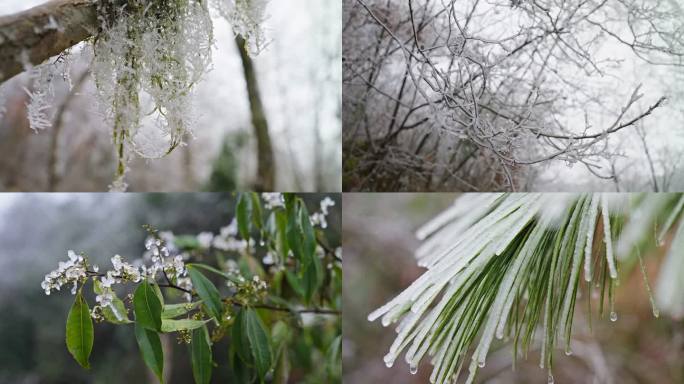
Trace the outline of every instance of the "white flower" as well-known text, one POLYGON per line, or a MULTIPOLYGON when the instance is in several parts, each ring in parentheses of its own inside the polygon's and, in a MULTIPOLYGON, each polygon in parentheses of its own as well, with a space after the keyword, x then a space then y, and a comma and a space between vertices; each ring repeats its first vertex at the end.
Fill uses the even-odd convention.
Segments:
POLYGON ((234 238, 227 238, 215 237, 213 243, 214 247, 220 250, 227 251, 233 251, 238 252, 243 251, 248 248, 249 245, 247 241, 243 240, 238 240, 234 238))
POLYGON ((123 261, 121 255, 115 255, 111 260, 114 267, 114 272, 112 276, 123 280, 135 282, 139 282, 142 277, 139 269, 130 264, 123 261))
POLYGON ((214 239, 214 235, 210 232, 201 232, 201 233, 197 235, 197 240, 199 244, 200 248, 210 248, 212 244, 212 240, 214 239))
POLYGON ((328 215, 328 208, 336 205, 335 204, 335 203, 330 197, 326 196, 320 203, 320 208, 323 215, 328 215))
POLYGON ((272 253, 271 252, 267 252, 265 256, 263 257, 262 261, 264 265, 271 265, 275 263, 275 261, 272 253))
POLYGON ((233 218, 231 222, 228 226, 222 227, 220 231, 220 236, 224 238, 233 237, 237 235, 238 231, 237 222, 235 218, 233 218))
POLYGON ((95 301, 101 305, 102 307, 106 307, 111 305, 113 301, 114 297, 113 293, 109 290, 108 290, 106 291, 105 291, 101 294, 96 296, 95 301))
POLYGON ((285 203, 284 199, 281 193, 262 193, 262 198, 265 202, 265 208, 268 209, 273 209, 277 207, 284 207, 284 203, 285 203))
POLYGON ((319 226, 324 229, 327 228, 327 223, 326 216, 325 214, 317 212, 310 216, 311 225, 315 226, 319 226))
POLYGON ((169 279, 179 278, 187 274, 184 261, 182 255, 177 255, 172 259, 167 261, 164 267, 164 270, 169 279))
POLYGON ((58 269, 54 270, 47 274, 41 284, 41 287, 48 296, 53 290, 59 291, 63 285, 73 284, 71 291, 74 295, 76 292, 78 287, 78 283, 87 277, 87 267, 84 258, 70 249, 67 254, 69 258, 67 261, 58 263, 58 269))
POLYGON ((101 280, 101 284, 103 288, 111 288, 112 285, 117 282, 117 279, 112 276, 112 271, 108 271, 106 275, 107 276, 102 277, 101 280))
MULTIPOLYGON (((188 277, 182 277, 177 280, 177 285, 182 288, 190 292, 193 288, 192 282, 190 278, 188 277)), ((188 293, 184 293, 184 297, 189 303, 192 299, 192 295, 188 293)))

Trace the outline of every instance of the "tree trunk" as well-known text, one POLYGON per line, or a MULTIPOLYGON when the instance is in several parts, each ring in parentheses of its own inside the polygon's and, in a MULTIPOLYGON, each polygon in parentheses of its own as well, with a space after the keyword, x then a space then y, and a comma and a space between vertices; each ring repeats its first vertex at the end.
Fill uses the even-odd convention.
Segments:
POLYGON ((243 66, 249 97, 252 124, 257 141, 258 152, 257 175, 257 180, 253 190, 260 191, 275 191, 275 170, 274 155, 266 117, 264 109, 259 92, 255 69, 252 61, 245 47, 245 41, 242 37, 238 35, 235 40, 239 50, 243 66))
POLYGON ((54 0, 47 3, 13 15, 0 17, 0 82, 3 82, 25 70, 26 66, 37 65, 86 39, 98 30, 96 6, 89 0, 54 0))

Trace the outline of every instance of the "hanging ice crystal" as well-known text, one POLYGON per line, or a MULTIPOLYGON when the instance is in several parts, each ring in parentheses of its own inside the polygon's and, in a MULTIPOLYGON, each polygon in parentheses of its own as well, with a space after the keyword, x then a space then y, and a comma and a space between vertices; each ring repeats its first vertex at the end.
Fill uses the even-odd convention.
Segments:
POLYGON ((266 9, 268 4, 268 0, 214 0, 214 3, 221 14, 231 25, 235 34, 243 37, 246 43, 246 47, 249 54, 253 56, 259 54, 266 46, 268 42, 263 28, 263 24, 266 19, 266 9))
POLYGON ((119 160, 113 189, 120 189, 126 185, 123 179, 131 152, 146 158, 160 158, 181 145, 193 120, 191 99, 194 86, 210 66, 213 38, 212 23, 205 0, 179 0, 171 3, 164 0, 126 0, 123 8, 118 1, 107 0, 97 4, 102 31, 95 42, 92 69, 99 96, 101 112, 112 127, 112 137, 119 160))

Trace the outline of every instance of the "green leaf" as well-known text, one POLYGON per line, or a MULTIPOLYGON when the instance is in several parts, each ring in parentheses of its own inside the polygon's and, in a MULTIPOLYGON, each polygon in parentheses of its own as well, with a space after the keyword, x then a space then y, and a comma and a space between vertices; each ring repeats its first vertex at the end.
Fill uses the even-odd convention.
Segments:
POLYGON ((206 326, 205 325, 192 331, 191 352, 191 359, 194 379, 196 384, 207 384, 211 381, 212 367, 212 355, 211 346, 208 333, 206 326))
POLYGON ((290 249, 293 253, 296 259, 303 263, 304 261, 304 253, 302 243, 302 233, 300 224, 298 218, 297 209, 293 209, 288 212, 288 217, 286 233, 287 237, 288 244, 290 249))
POLYGON ((137 322, 135 325, 135 336, 144 361, 147 367, 153 371, 161 383, 163 383, 163 367, 164 363, 163 352, 159 335, 156 331, 150 330, 143 327, 137 322))
POLYGON ((289 381, 290 365, 287 347, 283 347, 278 358, 273 377, 272 384, 287 384, 289 381))
POLYGON ((232 377, 235 383, 252 383, 253 381, 252 373, 248 368, 248 367, 238 355, 235 350, 235 346, 232 346, 229 351, 230 357, 230 363, 232 370, 232 377))
POLYGON ((69 312, 66 325, 66 339, 67 349, 78 363, 84 368, 90 369, 89 358, 93 347, 94 337, 94 333, 92 321, 89 308, 80 291, 79 292, 69 312))
POLYGON ((249 342, 248 337, 244 329, 244 317, 245 309, 240 309, 237 314, 235 321, 232 327, 232 332, 231 336, 233 348, 242 361, 246 363, 251 364, 252 360, 252 356, 249 347, 249 342))
POLYGON ((153 289, 155 294, 156 294, 158 299, 162 306, 164 305, 164 298, 160 288, 158 284, 152 284, 153 289))
POLYGON ((252 357, 258 374, 262 381, 266 374, 270 370, 272 362, 272 353, 270 344, 268 334, 263 323, 255 311, 251 308, 245 308, 243 317, 242 318, 243 322, 242 327, 248 338, 252 357))
POLYGON ((333 341, 329 347, 326 355, 328 376, 329 375, 331 379, 335 379, 341 377, 342 373, 342 366, 341 353, 342 349, 341 342, 341 335, 338 335, 333 341))
POLYGON ((251 199, 252 217, 252 221, 257 229, 262 229, 263 225, 262 220, 262 211, 259 197, 257 193, 252 192, 250 195, 251 199))
POLYGON ((310 221, 309 213, 304 203, 302 201, 300 208, 299 214, 300 224, 303 236, 302 249, 304 253, 304 264, 306 265, 314 261, 315 256, 316 242, 315 233, 310 221))
POLYGON ((220 321, 223 310, 223 306, 221 300, 218 290, 212 282, 196 269, 194 265, 188 265, 187 269, 193 284, 193 286, 196 291, 211 315, 220 321))
POLYGON ((313 260, 307 267, 304 272, 303 281, 304 290, 305 294, 304 297, 306 303, 310 303, 318 288, 319 287, 320 279, 323 273, 321 264, 319 260, 313 260))
POLYGON ((191 330, 196 329, 205 325, 208 320, 206 321, 187 319, 178 320, 168 319, 162 319, 162 325, 161 330, 165 333, 176 332, 182 330, 191 330))
POLYGON ((287 233, 288 217, 286 212, 282 210, 275 211, 275 222, 277 233, 277 242, 278 252, 281 257, 284 258, 288 255, 290 249, 288 241, 287 233))
POLYGON ((164 305, 163 310, 161 314, 162 319, 171 319, 180 316, 184 315, 196 308, 202 302, 201 300, 196 302, 176 304, 164 305))
POLYGON ((152 285, 145 281, 138 286, 134 293, 134 297, 133 302, 136 321, 140 326, 150 330, 161 331, 161 317, 162 305, 152 285))
MULTIPOLYGON (((114 296, 112 300, 112 304, 113 308, 109 306, 103 308, 102 311, 105 320, 111 323, 116 324, 128 324, 133 322, 128 318, 127 310, 123 301, 117 297, 113 290, 111 288, 107 290, 109 290, 114 296)), ((100 280, 94 280, 93 288, 95 293, 98 295, 104 294, 105 290, 102 286, 100 280)))
POLYGON ((291 288, 301 297, 304 297, 306 292, 304 287, 298 276, 294 273, 288 270, 286 270, 286 279, 291 288))
POLYGON ((214 273, 220 276, 236 283, 240 282, 238 281, 236 277, 218 269, 206 264, 197 263, 193 263, 191 264, 187 264, 189 265, 209 271, 214 273))
POLYGON ((293 210, 296 203, 298 201, 295 195, 291 193, 284 193, 283 196, 285 203, 286 210, 289 211, 293 210))
POLYGON ((250 238, 250 224, 251 202, 249 196, 244 193, 241 193, 238 199, 236 211, 238 230, 242 238, 246 240, 250 238))
POLYGON ((271 331, 271 338, 275 349, 278 349, 288 342, 290 335, 289 329, 286 323, 281 320, 275 323, 271 331))

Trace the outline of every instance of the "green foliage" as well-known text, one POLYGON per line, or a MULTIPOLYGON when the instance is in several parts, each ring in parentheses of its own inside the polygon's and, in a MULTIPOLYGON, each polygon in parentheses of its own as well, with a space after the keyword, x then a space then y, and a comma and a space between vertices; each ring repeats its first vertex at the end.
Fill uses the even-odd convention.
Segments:
POLYGON ((170 304, 164 305, 163 310, 161 314, 162 322, 166 319, 172 319, 186 314, 196 308, 202 302, 201 300, 194 302, 188 303, 174 304, 170 304))
POLYGON ((223 307, 219 293, 214 284, 200 272, 195 269, 192 265, 188 265, 188 272, 192 281, 193 285, 197 291, 197 293, 203 302, 209 312, 217 321, 221 321, 221 315, 223 311, 223 307))
POLYGON ((207 328, 203 326, 192 331, 192 340, 190 345, 191 351, 191 358, 194 378, 196 384, 210 384, 212 372, 212 359, 211 344, 207 330, 207 328))
POLYGON ((239 232, 243 239, 250 239, 250 226, 251 208, 252 202, 251 198, 244 193, 241 193, 238 198, 237 206, 236 211, 238 228, 239 232))
POLYGON ((133 322, 128 318, 128 313, 124 303, 111 289, 104 289, 100 281, 95 280, 93 286, 94 294, 100 295, 108 291, 113 295, 113 300, 112 298, 113 305, 102 308, 102 311, 105 320, 114 324, 128 324, 133 322))
POLYGON ((66 342, 68 350, 77 362, 84 368, 90 369, 89 357, 93 348, 94 338, 94 333, 92 321, 88 305, 83 297, 81 292, 79 291, 68 315, 66 326, 66 342))
POLYGON ((102 273, 84 256, 69 251, 70 260, 46 276, 42 286, 47 294, 73 282, 80 288, 92 280, 97 304, 91 312, 80 292, 70 315, 69 325, 78 313, 89 325, 89 340, 84 328, 77 334, 68 326, 67 342, 76 360, 86 368, 92 345, 92 318, 115 325, 124 325, 132 322, 128 315, 130 305, 135 315, 134 331, 143 361, 161 381, 163 377, 163 354, 159 333, 174 334, 180 342, 188 344, 195 383, 208 383, 222 374, 215 367, 230 367, 231 382, 247 383, 260 382, 287 383, 289 377, 298 377, 305 383, 335 382, 341 380, 334 360, 340 360, 336 338, 341 332, 341 250, 328 243, 324 222, 330 202, 321 203, 321 211, 310 215, 306 200, 294 195, 263 194, 263 206, 259 195, 245 192, 236 200, 236 222, 223 228, 218 235, 203 233, 196 236, 178 236, 146 226, 149 236, 145 243, 147 259, 136 263, 128 263, 119 255, 112 258, 113 270, 102 273), (228 361, 213 361, 212 346, 228 338, 228 361), (131 300, 120 300, 112 288, 113 284, 135 284, 131 300), (302 320, 302 313, 311 313, 306 325, 302 320), (71 344, 78 346, 88 344, 89 349, 72 349, 71 344), (177 302, 181 297, 188 302, 177 302))
POLYGON ((161 331, 165 333, 176 332, 183 330, 193 330, 202 327, 207 323, 205 321, 188 319, 175 320, 171 319, 162 319, 161 331))
POLYGON ((144 328, 155 331, 161 331, 162 323, 161 315, 162 309, 162 305, 152 285, 147 282, 144 282, 139 285, 135 292, 133 301, 137 324, 144 328))
POLYGON ((135 323, 135 336, 144 362, 155 374, 161 383, 163 383, 163 367, 164 363, 163 352, 159 335, 156 331, 144 328, 140 323, 135 323))
MULTIPOLYGON (((474 194, 459 198, 455 204, 416 233, 423 243, 416 252, 419 266, 427 268, 426 272, 401 294, 369 315, 369 320, 381 318, 384 327, 399 321, 396 340, 383 360, 390 367, 402 352, 406 351, 406 361, 414 374, 421 359, 428 354, 434 366, 430 381, 437 383, 448 383, 458 379, 468 355, 472 355, 467 383, 472 382, 479 368, 483 367, 495 338, 511 340, 514 359, 527 354, 540 336, 541 348, 540 368, 547 369, 551 383, 555 348, 560 346, 570 355, 573 318, 581 289, 588 308, 597 308, 599 317, 617 321, 614 298, 620 277, 629 264, 639 264, 655 317, 659 315, 646 275, 640 252, 655 245, 654 235, 665 217, 662 231, 668 231, 680 214, 684 201, 680 194, 625 195, 599 194, 474 194)), ((665 297, 678 297, 667 291, 665 297)))
POLYGON ((251 308, 247 307, 240 311, 240 319, 242 322, 242 331, 246 334, 249 348, 251 361, 253 361, 260 379, 263 381, 265 375, 270 369, 272 361, 272 353, 270 344, 264 324, 255 311, 251 308))
POLYGON ((240 165, 235 153, 238 153, 245 145, 248 139, 249 135, 241 133, 228 136, 224 139, 220 153, 214 162, 208 184, 204 189, 208 191, 232 191, 238 189, 238 180, 237 171, 240 165))

